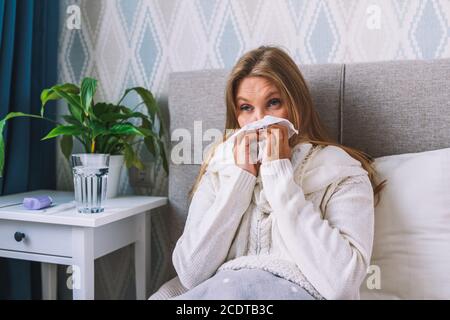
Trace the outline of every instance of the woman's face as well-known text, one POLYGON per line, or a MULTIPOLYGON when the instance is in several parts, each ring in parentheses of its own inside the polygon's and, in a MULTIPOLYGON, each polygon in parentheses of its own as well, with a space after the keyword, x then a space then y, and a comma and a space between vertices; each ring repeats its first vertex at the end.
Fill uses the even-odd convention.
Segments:
POLYGON ((286 103, 281 98, 281 94, 275 85, 265 78, 261 77, 245 77, 240 83, 238 87, 236 96, 237 116, 238 122, 241 127, 258 120, 262 119, 267 115, 288 119, 288 111, 286 103))

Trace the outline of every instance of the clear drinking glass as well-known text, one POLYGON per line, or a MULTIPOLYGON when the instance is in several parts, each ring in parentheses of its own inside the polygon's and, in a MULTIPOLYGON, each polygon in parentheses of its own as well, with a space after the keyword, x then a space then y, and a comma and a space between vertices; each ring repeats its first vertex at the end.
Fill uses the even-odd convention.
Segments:
POLYGON ((106 197, 108 172, 110 156, 106 154, 74 154, 71 158, 73 172, 75 197, 76 205, 79 213, 99 213, 104 211, 102 204, 106 197))

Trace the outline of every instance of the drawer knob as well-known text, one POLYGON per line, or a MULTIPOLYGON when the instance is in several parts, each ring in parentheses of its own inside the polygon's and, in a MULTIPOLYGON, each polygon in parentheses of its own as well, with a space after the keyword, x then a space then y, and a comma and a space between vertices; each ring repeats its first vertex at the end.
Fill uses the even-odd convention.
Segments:
POLYGON ((16 232, 14 235, 14 237, 17 242, 21 242, 25 237, 25 234, 20 232, 16 232))

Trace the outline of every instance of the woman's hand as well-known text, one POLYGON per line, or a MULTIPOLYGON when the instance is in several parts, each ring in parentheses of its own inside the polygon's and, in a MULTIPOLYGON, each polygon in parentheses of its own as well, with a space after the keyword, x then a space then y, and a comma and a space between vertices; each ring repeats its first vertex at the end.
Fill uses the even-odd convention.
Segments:
POLYGON ((260 130, 259 133, 259 139, 266 139, 266 153, 263 157, 263 162, 267 162, 282 159, 291 159, 291 149, 289 143, 288 128, 284 126, 275 124, 270 126, 266 129, 260 130))
POLYGON ((252 175, 257 176, 260 165, 257 161, 258 135, 257 130, 251 131, 243 132, 236 137, 234 148, 234 157, 236 165, 252 174, 252 175))

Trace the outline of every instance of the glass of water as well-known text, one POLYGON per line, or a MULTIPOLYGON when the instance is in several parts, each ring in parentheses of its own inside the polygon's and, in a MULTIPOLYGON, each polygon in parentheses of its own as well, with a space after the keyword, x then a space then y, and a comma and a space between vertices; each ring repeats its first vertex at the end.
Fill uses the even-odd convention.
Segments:
POLYGON ((110 156, 107 154, 74 154, 71 158, 73 173, 75 197, 76 205, 79 213, 86 213, 90 214, 95 213, 100 213, 104 211, 102 204, 106 197, 108 172, 110 156))

